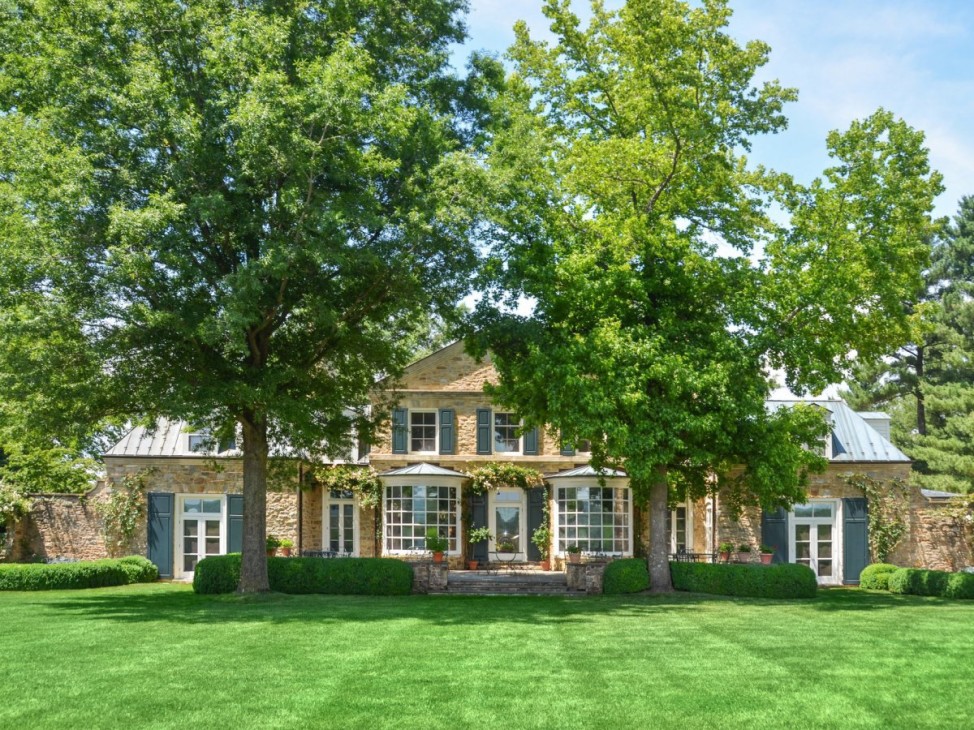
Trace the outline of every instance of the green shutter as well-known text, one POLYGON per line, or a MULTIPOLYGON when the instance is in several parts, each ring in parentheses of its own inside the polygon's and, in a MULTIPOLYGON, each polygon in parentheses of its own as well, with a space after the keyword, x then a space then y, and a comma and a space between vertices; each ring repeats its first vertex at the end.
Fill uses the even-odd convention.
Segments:
POLYGON ((440 433, 439 454, 450 455, 455 453, 456 445, 456 421, 455 410, 451 409, 440 409, 439 414, 439 429, 440 433))
POLYGON ((528 490, 527 533, 528 546, 527 549, 527 558, 531 561, 541 561, 541 554, 540 550, 531 540, 535 530, 542 525, 544 519, 545 487, 537 487, 528 490))
POLYGON ((227 544, 229 553, 238 553, 242 552, 243 533, 243 495, 239 494, 231 494, 227 496, 228 518, 228 537, 227 544))
MULTIPOLYGON (((488 527, 487 499, 487 493, 478 494, 470 493, 470 507, 471 523, 471 528, 488 527)), ((488 540, 483 540, 471 544, 471 559, 480 561, 485 564, 489 562, 488 547, 488 540)))
POLYGON ((407 421, 408 411, 404 408, 397 407, 393 409, 392 418, 392 452, 398 454, 403 454, 407 453, 408 436, 407 421))
POLYGON ((788 514, 783 508, 779 508, 773 512, 762 512, 762 531, 761 542, 775 549, 772 563, 789 563, 788 538, 788 514))
POLYGON ((477 423, 477 454, 492 454, 492 438, 491 409, 477 409, 476 413, 477 423))
POLYGON ((575 456, 575 450, 573 445, 565 442, 564 437, 561 437, 561 449, 560 453, 564 456, 575 456))
POLYGON ((847 498, 843 500, 843 584, 858 584, 861 571, 869 564, 868 523, 868 504, 865 498, 847 498))
POLYGON ((538 455, 539 451, 540 435, 538 426, 524 431, 523 440, 524 445, 523 452, 526 455, 538 455))
POLYGON ((173 551, 174 493, 148 493, 148 518, 147 537, 148 546, 147 557, 158 567, 160 578, 173 578, 173 551))

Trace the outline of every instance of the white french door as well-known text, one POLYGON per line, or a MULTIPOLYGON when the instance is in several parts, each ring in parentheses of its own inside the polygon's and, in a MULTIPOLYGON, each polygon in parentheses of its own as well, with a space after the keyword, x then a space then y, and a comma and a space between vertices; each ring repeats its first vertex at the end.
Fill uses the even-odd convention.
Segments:
POLYGON ((358 513, 353 492, 345 490, 329 490, 324 506, 324 550, 355 556, 358 556, 358 513))
POLYGON ((177 556, 176 564, 180 578, 191 578, 199 561, 208 556, 226 554, 225 503, 224 497, 181 496, 179 500, 179 525, 176 539, 177 556))
POLYGON ((527 561, 527 519, 524 489, 499 489, 490 493, 492 502, 489 517, 489 528, 493 538, 489 545, 489 550, 497 552, 514 552, 519 554, 513 559, 518 562, 527 561))
POLYGON ((841 582, 841 567, 839 559, 838 531, 836 530, 838 509, 835 501, 816 501, 801 505, 796 505, 790 516, 790 542, 792 562, 808 566, 814 571, 820 584, 836 584, 841 582))

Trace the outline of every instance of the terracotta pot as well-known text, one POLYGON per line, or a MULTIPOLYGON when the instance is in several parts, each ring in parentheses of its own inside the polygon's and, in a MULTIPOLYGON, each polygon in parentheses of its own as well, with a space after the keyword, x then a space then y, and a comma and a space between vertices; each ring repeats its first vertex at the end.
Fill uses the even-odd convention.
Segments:
POLYGON ((718 557, 719 561, 724 562, 729 562, 730 558, 730 553, 728 552, 720 552, 718 557))
POLYGON ((282 547, 280 549, 282 553, 283 557, 291 557, 292 552, 292 548, 288 547, 282 547))
POLYGON ((433 563, 442 563, 444 559, 444 552, 433 552, 433 563))
POLYGON ((581 562, 581 553, 568 553, 568 562, 573 564, 577 564, 581 562))
POLYGON ((471 560, 467 562, 468 571, 469 570, 473 571, 478 569, 479 561, 475 560, 471 560))
POLYGON ((737 552, 735 555, 735 561, 742 563, 746 563, 751 561, 751 553, 737 552))
POLYGON ((276 555, 277 549, 275 548, 269 548, 271 549, 267 549, 266 554, 267 552, 267 557, 275 557, 276 555))
POLYGON ((541 560, 540 563, 541 570, 546 572, 551 570, 551 564, 550 560, 541 560))
POLYGON ((761 553, 760 557, 761 559, 761 563, 766 565, 771 564, 773 557, 773 553, 761 553))

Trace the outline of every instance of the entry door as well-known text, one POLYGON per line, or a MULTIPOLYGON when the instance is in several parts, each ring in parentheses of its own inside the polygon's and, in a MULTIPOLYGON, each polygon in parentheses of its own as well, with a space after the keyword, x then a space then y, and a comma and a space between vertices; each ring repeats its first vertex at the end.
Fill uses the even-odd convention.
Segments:
POLYGON ((514 546, 518 561, 525 561, 527 548, 525 491, 521 489, 500 489, 492 493, 492 508, 490 512, 490 531, 494 538, 490 545, 490 550, 500 552, 509 544, 514 546))
POLYGON ((192 576, 199 561, 208 556, 219 555, 226 553, 226 534, 223 517, 223 499, 219 497, 210 498, 198 497, 181 497, 180 529, 177 548, 180 554, 177 564, 181 572, 181 577, 187 578, 192 576))
POLYGON ((791 519, 791 545, 794 562, 808 566, 814 571, 820 584, 833 584, 839 582, 838 550, 836 544, 836 507, 834 502, 818 502, 802 505, 796 505, 791 519))
POLYGON ((330 490, 328 499, 325 506, 325 550, 352 555, 357 555, 358 551, 357 539, 358 527, 357 511, 353 492, 344 490, 330 490))

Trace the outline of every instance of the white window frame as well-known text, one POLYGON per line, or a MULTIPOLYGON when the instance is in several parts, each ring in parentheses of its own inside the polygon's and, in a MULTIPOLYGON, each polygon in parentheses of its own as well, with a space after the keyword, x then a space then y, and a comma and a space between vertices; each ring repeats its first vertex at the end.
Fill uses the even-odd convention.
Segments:
MULTIPOLYGON (((552 485, 551 494, 551 512, 554 541, 554 549, 552 553, 555 557, 565 558, 567 553, 561 544, 560 531, 562 516, 559 506, 558 492, 559 488, 602 488, 598 481, 569 479, 559 480, 551 480, 552 485)), ((606 553, 610 555, 624 557, 633 555, 634 526, 633 521, 633 493, 627 480, 610 479, 605 480, 605 488, 618 489, 624 489, 628 490, 627 509, 627 521, 628 527, 626 540, 629 548, 621 552, 606 553)), ((582 554, 588 554, 584 550, 582 554)))
POLYGON ((805 517, 796 517, 793 509, 788 514, 788 538, 789 562, 797 564, 796 545, 796 527, 797 523, 818 525, 831 524, 832 530, 832 563, 833 569, 831 577, 818 577, 817 566, 812 567, 819 585, 842 585, 844 572, 843 558, 842 527, 843 523, 842 504, 842 499, 829 499, 809 498, 805 504, 833 504, 831 522, 827 518, 805 517))
POLYGON ((527 552, 530 538, 528 534, 527 515, 527 493, 518 487, 507 487, 490 491, 488 502, 488 527, 492 537, 488 544, 488 551, 497 551, 497 543, 499 539, 496 516, 496 511, 498 507, 510 506, 519 508, 518 552, 520 555, 516 558, 515 562, 523 562, 527 560, 527 552), (520 492, 520 498, 517 502, 513 501, 503 501, 496 499, 500 491, 513 493, 520 492))
POLYGON ((517 419, 515 413, 508 411, 491 411, 491 449, 494 454, 523 454, 523 420, 517 419), (499 450, 497 447, 498 443, 496 430, 498 427, 496 420, 498 416, 508 416, 514 423, 510 422, 501 427, 506 428, 513 428, 515 433, 518 434, 515 438, 516 442, 516 448, 512 450, 499 450))
POLYGON ((419 476, 410 478, 399 477, 394 480, 383 479, 382 501, 383 523, 382 549, 384 555, 400 555, 409 556, 424 555, 430 551, 423 549, 393 549, 389 547, 389 539, 388 531, 391 524, 387 510, 388 490, 391 487, 418 487, 451 487, 456 489, 456 514, 452 525, 456 538, 456 550, 446 550, 445 554, 451 556, 461 556, 464 548, 461 526, 463 507, 463 491, 461 485, 461 479, 449 477, 426 477, 419 476))
POLYGON ((669 549, 671 554, 675 554, 677 550, 677 508, 685 508, 686 552, 694 552, 694 536, 693 525, 694 515, 692 502, 681 502, 674 505, 673 509, 668 510, 669 533, 670 537, 669 544, 669 549))
MULTIPOLYGON (((185 553, 183 549, 185 513, 185 501, 191 499, 220 499, 220 542, 219 555, 227 554, 229 535, 228 536, 229 526, 227 498, 225 494, 204 493, 188 494, 174 494, 176 513, 173 539, 174 579, 187 580, 193 577, 195 571, 187 571, 183 569, 185 553)), ((199 517, 193 515, 194 520, 211 518, 217 513, 199 513, 199 517)))
MULTIPOLYGON (((439 454, 439 415, 436 409, 409 409, 407 415, 407 434, 408 438, 407 449, 408 453, 423 454, 439 454), (433 450, 413 450, 413 427, 412 418, 414 414, 433 414, 434 443, 433 450)), ((429 427, 425 424, 418 427, 429 427)))
POLYGON ((323 492, 322 507, 322 551, 330 551, 330 528, 329 509, 333 504, 344 505, 351 504, 353 509, 353 549, 351 556, 357 558, 360 554, 360 532, 359 513, 360 509, 358 497, 354 492, 350 498, 346 497, 332 498, 330 489, 325 488, 323 492))

